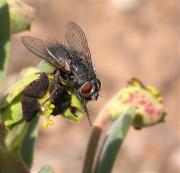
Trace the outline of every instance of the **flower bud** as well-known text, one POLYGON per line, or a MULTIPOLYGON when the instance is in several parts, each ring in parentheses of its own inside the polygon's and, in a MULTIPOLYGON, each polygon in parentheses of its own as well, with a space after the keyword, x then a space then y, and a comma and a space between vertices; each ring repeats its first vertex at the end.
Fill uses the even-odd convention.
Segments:
POLYGON ((156 88, 152 86, 148 86, 146 87, 137 79, 132 79, 132 80, 128 82, 128 86, 120 90, 120 91, 110 102, 107 107, 107 111, 110 112, 111 116, 112 119, 116 119, 119 115, 127 111, 130 106, 136 106, 136 109, 134 117, 133 125, 136 129, 140 129, 144 127, 150 126, 164 121, 164 118, 166 114, 164 110, 163 102, 163 98, 161 96, 159 92, 156 88))

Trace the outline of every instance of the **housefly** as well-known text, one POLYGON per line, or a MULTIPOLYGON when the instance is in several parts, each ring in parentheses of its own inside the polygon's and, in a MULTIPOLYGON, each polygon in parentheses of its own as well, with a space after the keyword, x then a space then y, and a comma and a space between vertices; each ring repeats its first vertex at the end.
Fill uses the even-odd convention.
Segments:
MULTIPOLYGON (((67 93, 63 88, 63 86, 60 81, 64 80, 68 85, 69 87, 73 88, 84 109, 88 116, 90 122, 88 111, 86 107, 87 102, 91 100, 97 100, 101 86, 101 81, 97 78, 95 70, 91 60, 91 55, 87 40, 85 35, 81 27, 77 24, 73 22, 69 22, 66 29, 65 38, 67 44, 62 44, 57 41, 44 41, 38 38, 33 37, 29 36, 22 36, 21 40, 27 49, 54 67, 54 78, 50 85, 54 99, 59 106, 59 112, 57 109, 57 113, 61 112, 69 106, 68 99, 69 101, 69 97, 67 93), (63 103, 61 99, 58 99, 58 96, 62 98, 62 92, 65 98, 63 103), (61 93, 57 96, 56 92, 57 93, 61 93)), ((31 84, 32 86, 25 88, 24 93, 23 91, 22 105, 26 105, 30 102, 32 104, 33 101, 29 101, 28 99, 32 99, 32 88, 38 87, 38 93, 36 93, 35 97, 38 98, 42 97, 45 92, 48 88, 47 82, 47 78, 45 74, 42 74, 39 81, 35 81, 36 84, 31 84), (46 81, 44 84, 40 81, 46 81)), ((29 120, 30 113, 28 113, 27 106, 24 106, 23 111, 24 117, 29 120)), ((37 105, 33 107, 37 112, 39 108, 37 105)))

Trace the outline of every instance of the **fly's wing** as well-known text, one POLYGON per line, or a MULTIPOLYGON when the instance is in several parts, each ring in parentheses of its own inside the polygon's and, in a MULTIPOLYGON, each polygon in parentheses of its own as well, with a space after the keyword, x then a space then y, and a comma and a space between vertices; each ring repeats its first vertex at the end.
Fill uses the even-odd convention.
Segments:
POLYGON ((77 52, 81 55, 82 55, 82 58, 86 58, 89 62, 91 64, 92 64, 91 60, 91 56, 90 49, 89 49, 87 40, 85 35, 81 27, 75 23, 74 22, 70 22, 67 24, 67 28, 65 36, 67 44, 68 44, 68 46, 77 52))
POLYGON ((29 51, 30 51, 36 55, 41 58, 55 67, 64 71, 70 71, 69 62, 64 60, 67 58, 62 56, 66 56, 66 55, 63 51, 65 50, 61 49, 58 49, 60 58, 53 54, 55 53, 51 51, 53 49, 49 49, 47 44, 42 40, 41 39, 29 36, 22 36, 21 38, 22 42, 29 51))

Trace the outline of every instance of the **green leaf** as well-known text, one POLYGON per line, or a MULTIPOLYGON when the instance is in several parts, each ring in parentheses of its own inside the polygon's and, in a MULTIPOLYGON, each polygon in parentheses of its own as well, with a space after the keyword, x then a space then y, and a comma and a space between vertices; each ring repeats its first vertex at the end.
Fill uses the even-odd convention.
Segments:
POLYGON ((69 92, 69 93, 71 96, 71 106, 75 107, 77 110, 75 114, 70 111, 70 108, 67 108, 62 115, 62 116, 68 120, 70 120, 74 122, 79 123, 81 119, 82 119, 84 115, 84 111, 79 99, 77 97, 75 94, 76 93, 69 92))
POLYGON ((20 145, 22 142, 27 132, 28 128, 28 124, 24 122, 17 122, 19 123, 15 124, 11 127, 10 126, 9 132, 6 137, 5 141, 7 149, 10 151, 15 150, 20 147, 20 145))
POLYGON ((11 126, 15 124, 21 120, 23 115, 22 113, 21 94, 22 90, 34 80, 35 80, 39 77, 39 73, 40 71, 36 68, 27 68, 27 69, 22 71, 20 77, 19 75, 19 79, 9 87, 3 92, 2 93, 0 100, 0 115, 3 122, 6 126, 11 126))
POLYGON ((14 33, 18 33, 27 30, 29 30, 31 26, 31 23, 33 19, 35 12, 35 10, 30 6, 25 3, 21 0, 8 0, 8 2, 10 9, 10 13, 11 27, 11 31, 14 35, 14 33))
POLYGON ((32 81, 37 79, 39 76, 38 71, 39 73, 38 69, 34 68, 27 68, 27 69, 22 71, 21 73, 22 73, 17 81, 14 83, 4 91, 0 99, 0 108, 3 108, 9 105, 22 91, 25 87, 29 85, 32 81))
POLYGON ((107 133, 105 137, 105 139, 101 147, 101 148, 97 161, 95 168, 95 173, 111 173, 114 163, 118 153, 119 149, 123 142, 130 126, 132 125, 135 109, 134 105, 133 107, 129 108, 127 112, 123 115, 118 118, 114 123, 110 129, 107 133))
POLYGON ((8 132, 8 130, 4 124, 0 121, 0 154, 2 152, 6 149, 5 142, 5 137, 7 136, 8 132))
POLYGON ((20 154, 23 161, 26 166, 30 169, 32 165, 33 160, 34 148, 35 141, 38 135, 38 123, 39 117, 35 117, 37 118, 34 118, 31 122, 28 130, 24 139, 22 143, 21 148, 20 154))
POLYGON ((22 119, 22 108, 20 100, 20 97, 16 97, 11 104, 6 107, 2 109, 0 109, 0 115, 4 124, 7 126, 10 126, 17 123, 18 122, 22 119))
POLYGON ((10 22, 9 9, 8 5, 5 0, 0 0, 0 85, 2 85, 4 81, 6 73, 7 73, 7 64, 10 51, 10 38, 11 34, 10 27, 10 22))
POLYGON ((31 26, 31 20, 29 18, 28 19, 26 15, 19 11, 15 9, 14 9, 10 11, 11 25, 11 29, 12 27, 11 31, 13 34, 21 32, 27 30, 29 30, 31 26))
POLYGON ((50 165, 46 165, 42 167, 40 171, 37 172, 39 173, 55 173, 53 169, 50 165))
POLYGON ((43 60, 41 60, 37 67, 41 72, 50 73, 52 73, 52 75, 55 69, 52 65, 43 60))

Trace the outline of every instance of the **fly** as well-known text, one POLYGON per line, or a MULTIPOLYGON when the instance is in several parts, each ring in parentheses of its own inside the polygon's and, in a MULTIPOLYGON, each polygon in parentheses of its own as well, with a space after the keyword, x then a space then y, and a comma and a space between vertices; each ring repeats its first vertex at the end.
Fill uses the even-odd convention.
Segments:
MULTIPOLYGON (((86 37, 81 27, 77 24, 73 22, 69 22, 66 29, 65 38, 67 45, 59 43, 58 41, 53 42, 52 40, 47 42, 35 37, 27 36, 22 36, 21 40, 27 49, 54 67, 54 75, 56 76, 56 80, 60 81, 65 80, 69 87, 73 88, 84 109, 88 116, 90 123, 91 123, 86 105, 88 101, 93 100, 98 100, 99 92, 101 87, 101 83, 96 74, 95 69, 92 63, 90 50, 88 44, 86 37)), ((55 90, 59 87, 55 86, 55 90)), ((52 83, 58 83, 57 81, 52 83)))

